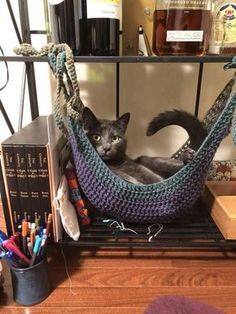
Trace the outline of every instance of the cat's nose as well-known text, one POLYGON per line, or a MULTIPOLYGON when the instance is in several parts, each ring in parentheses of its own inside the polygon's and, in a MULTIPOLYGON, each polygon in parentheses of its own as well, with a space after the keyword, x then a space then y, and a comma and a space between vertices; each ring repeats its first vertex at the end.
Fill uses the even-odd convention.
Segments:
POLYGON ((104 145, 103 148, 105 152, 106 152, 110 151, 111 147, 110 145, 104 145))

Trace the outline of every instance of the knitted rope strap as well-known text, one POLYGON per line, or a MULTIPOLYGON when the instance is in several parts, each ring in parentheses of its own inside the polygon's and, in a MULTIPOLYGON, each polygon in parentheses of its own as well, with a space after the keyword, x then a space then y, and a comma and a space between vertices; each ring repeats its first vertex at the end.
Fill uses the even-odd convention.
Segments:
MULTIPOLYGON (((209 109, 206 114, 202 122, 204 127, 206 128, 208 132, 209 132, 212 127, 213 126, 220 115, 222 111, 226 105, 232 91, 233 85, 235 84, 236 76, 236 71, 233 76, 230 80, 225 86, 222 91, 216 99, 213 104, 209 109)), ((172 158, 178 159, 182 157, 183 154, 190 145, 190 140, 188 139, 172 156, 172 158)), ((228 64, 224 66, 224 70, 227 70, 235 67, 234 65, 236 61, 236 57, 234 57, 231 63, 228 63, 228 64)), ((230 128, 229 126, 228 133, 230 133, 230 128)))
MULTIPOLYGON (((226 70, 231 69, 235 69, 236 67, 236 56, 234 56, 231 62, 230 62, 224 66, 225 71, 226 70)), ((236 146, 236 116, 234 116, 233 121, 233 139, 236 146)), ((236 74, 235 75, 236 77, 236 74)))
MULTIPOLYGON (((72 50, 67 44, 56 44, 50 43, 38 50, 34 48, 29 44, 20 44, 20 47, 14 49, 14 51, 17 55, 30 56, 48 56, 48 58, 51 69, 57 80, 56 96, 54 104, 54 111, 55 119, 59 129, 63 132, 66 137, 68 137, 67 117, 72 117, 73 120, 80 120, 82 111, 84 106, 80 97, 80 91, 77 78, 72 50), (67 79, 65 84, 64 77, 67 79)), ((214 104, 208 111, 203 121, 203 123, 208 130, 212 127, 219 116, 226 103, 232 89, 235 79, 235 75, 225 87, 222 92, 216 100, 214 104)), ((190 144, 189 140, 171 157, 179 158, 190 144)), ((232 60, 232 61, 224 66, 225 70, 236 68, 236 55, 232 60)), ((233 139, 236 144, 236 120, 234 117, 233 124, 233 139)))
POLYGON ((14 51, 17 55, 32 56, 48 56, 49 64, 52 71, 57 80, 56 95, 53 109, 56 123, 59 129, 63 132, 66 137, 68 137, 67 117, 71 117, 75 120, 80 120, 82 111, 84 106, 80 97, 80 91, 79 87, 74 63, 74 59, 72 51, 67 44, 57 44, 57 45, 50 43, 38 50, 34 48, 29 44, 21 44, 20 47, 14 49, 14 51))

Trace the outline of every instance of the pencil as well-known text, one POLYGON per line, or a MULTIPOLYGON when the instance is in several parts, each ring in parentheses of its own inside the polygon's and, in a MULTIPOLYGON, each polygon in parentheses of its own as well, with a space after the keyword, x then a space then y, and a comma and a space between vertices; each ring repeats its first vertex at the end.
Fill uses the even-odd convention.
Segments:
POLYGON ((27 240, 28 226, 28 222, 24 220, 22 222, 22 242, 23 252, 26 257, 27 255, 27 240))

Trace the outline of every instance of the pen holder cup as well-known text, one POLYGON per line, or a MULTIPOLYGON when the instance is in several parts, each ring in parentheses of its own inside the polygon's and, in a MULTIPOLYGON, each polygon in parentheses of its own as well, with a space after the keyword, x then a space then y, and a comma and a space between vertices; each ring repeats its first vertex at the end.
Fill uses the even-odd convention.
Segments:
POLYGON ((23 305, 33 305, 39 303, 48 297, 51 291, 52 290, 48 274, 48 266, 47 259, 45 258, 37 264, 27 268, 23 268, 19 269, 11 267, 10 271, 11 271, 12 284, 13 290, 13 297, 16 303, 23 305))

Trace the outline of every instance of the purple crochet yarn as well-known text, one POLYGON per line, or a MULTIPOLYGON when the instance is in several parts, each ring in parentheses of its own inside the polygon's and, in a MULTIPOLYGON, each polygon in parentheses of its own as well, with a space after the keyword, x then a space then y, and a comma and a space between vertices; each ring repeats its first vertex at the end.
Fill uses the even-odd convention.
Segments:
POLYGON ((151 304, 148 307, 145 311, 144 314, 224 314, 224 312, 211 306, 192 299, 181 296, 174 295, 172 296, 164 296, 157 299, 151 304))

